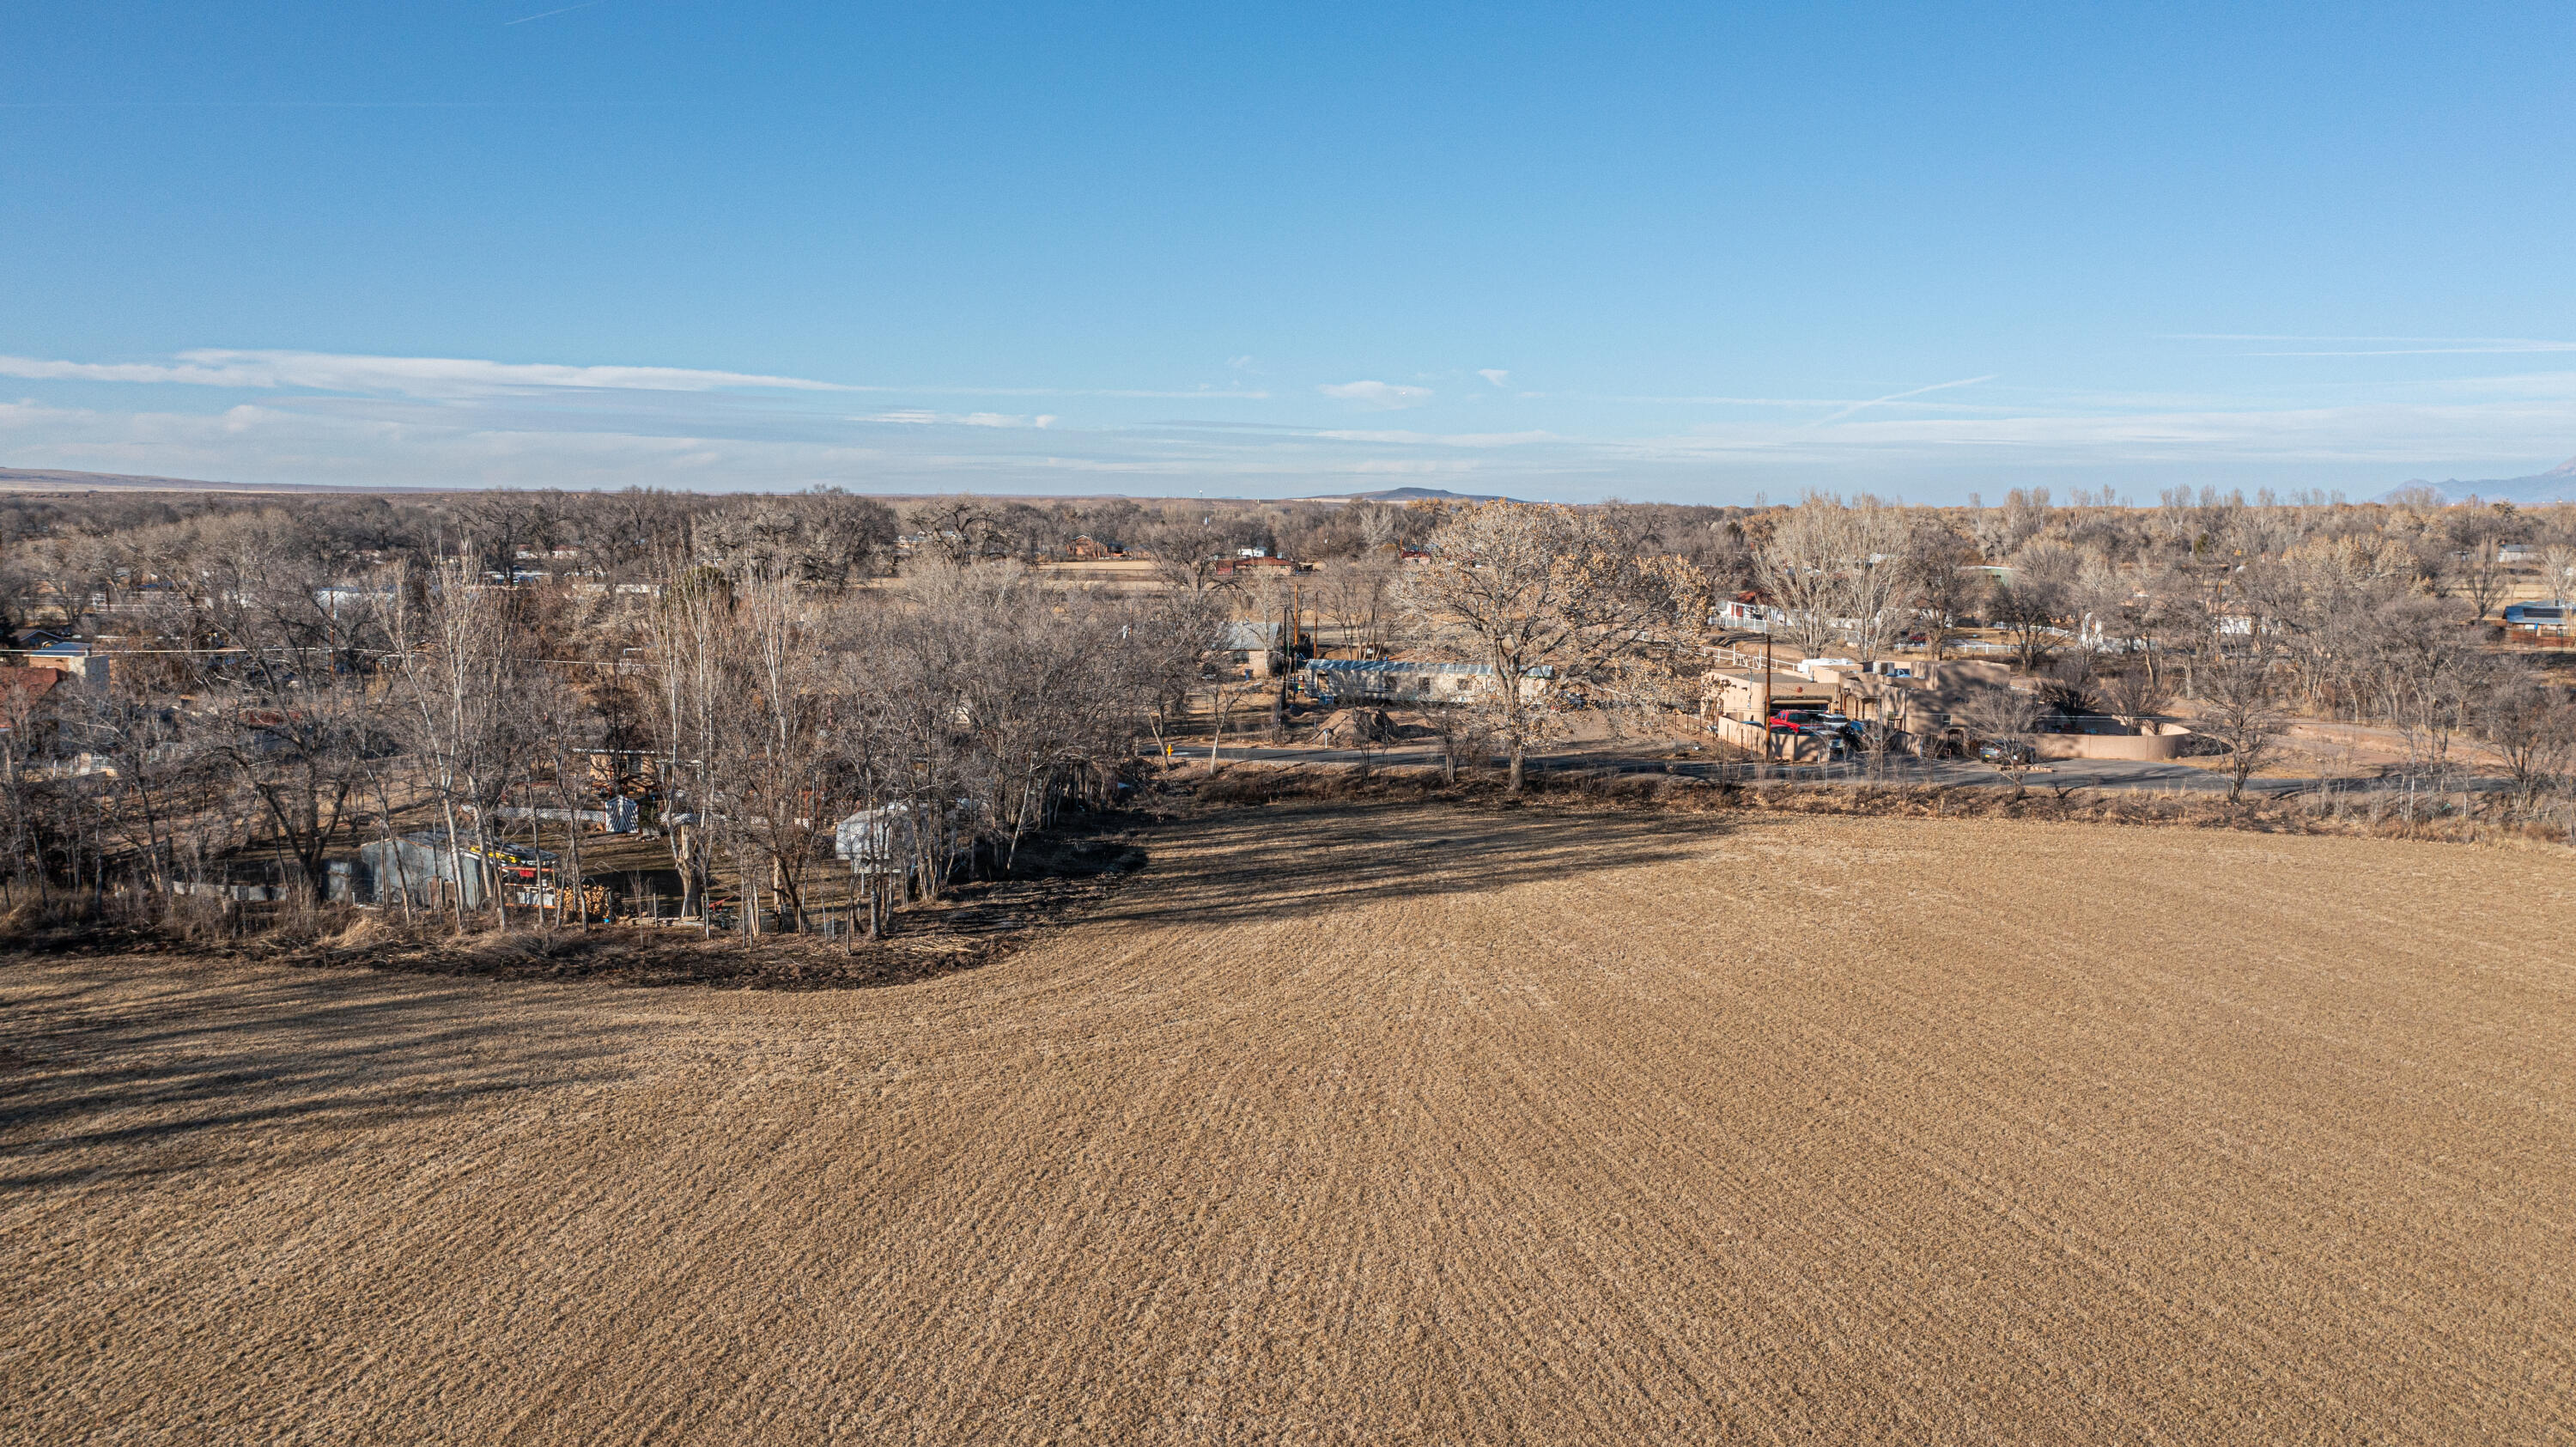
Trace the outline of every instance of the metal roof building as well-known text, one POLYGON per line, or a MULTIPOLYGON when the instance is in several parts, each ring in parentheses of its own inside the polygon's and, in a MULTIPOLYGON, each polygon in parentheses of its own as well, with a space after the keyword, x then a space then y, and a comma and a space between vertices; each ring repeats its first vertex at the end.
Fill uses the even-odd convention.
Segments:
MULTIPOLYGON (((1485 664, 1410 660, 1341 660, 1317 659, 1306 664, 1307 688, 1317 696, 1341 700, 1376 700, 1418 702, 1461 702, 1492 689, 1493 667, 1485 664)), ((1524 695, 1538 693, 1555 674, 1551 666, 1539 665, 1523 678, 1524 695)))
POLYGON ((461 893, 463 906, 469 910, 483 907, 487 875, 500 885, 506 902, 533 903, 536 895, 554 887, 556 854, 524 844, 493 839, 487 857, 462 830, 451 855, 447 833, 443 828, 362 843, 353 889, 354 902, 391 902, 400 894, 416 906, 438 907, 461 893), (463 866, 463 878, 456 876, 459 863, 463 866))

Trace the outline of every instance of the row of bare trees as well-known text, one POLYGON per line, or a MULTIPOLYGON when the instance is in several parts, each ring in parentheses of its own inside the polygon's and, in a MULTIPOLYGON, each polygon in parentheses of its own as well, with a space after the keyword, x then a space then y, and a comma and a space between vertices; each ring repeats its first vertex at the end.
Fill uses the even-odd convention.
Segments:
MULTIPOLYGON (((1106 803, 1135 759, 1184 709, 1223 611, 1215 598, 1180 595, 1125 597, 1057 586, 1016 563, 917 561, 896 588, 816 573, 787 532, 747 541, 737 523, 756 509, 701 522, 623 575, 495 579, 483 540, 462 536, 413 552, 346 551, 284 512, 187 520, 130 546, 120 588, 98 590, 95 650, 112 675, 0 681, 0 776, 8 784, 1 867, 13 889, 170 892, 228 883, 247 865, 309 899, 327 893, 331 868, 363 843, 426 828, 461 880, 506 841, 531 842, 530 818, 601 810, 601 786, 637 797, 667 840, 688 911, 710 922, 723 892, 740 929, 802 926, 818 871, 833 868, 834 825, 857 810, 901 811, 917 887, 934 892, 980 856, 1007 863, 1023 837, 1070 805, 1106 803)), ((465 890, 426 891, 387 879, 392 897, 466 921, 465 890)), ((534 907, 571 925, 585 922, 582 891, 558 887, 534 907)), ((513 902, 495 879, 477 892, 490 920, 507 926, 513 902)), ((582 875, 577 829, 561 877, 582 875)))
MULTIPOLYGON (((2126 528, 2164 527, 2166 545, 2119 546, 2090 508, 2057 512, 2041 497, 2016 496, 1972 537, 1954 511, 1817 495, 1759 518, 1748 536, 1753 594, 1806 657, 1846 655, 1868 664, 1907 645, 1940 655, 1963 628, 1981 628, 2035 686, 1994 704, 2027 716, 1983 721, 1986 735, 2028 735, 2051 715, 2117 714, 2134 722, 2187 699, 2203 736, 2224 749, 2235 796, 2303 716, 2381 729, 2404 750, 2403 773, 2439 780, 2465 764, 2463 740, 2509 776, 2511 796, 2527 810, 2576 786, 2576 710, 2564 681, 2493 641, 2446 566, 2497 554, 2450 546, 2464 538, 2492 542, 2508 524, 2541 541, 2517 549, 2517 578, 2564 592, 2574 517, 2520 518, 2490 510, 2347 509, 2326 502, 2247 508, 2239 500, 2170 498, 2161 511, 2127 510, 2126 528)), ((1391 591, 1417 646, 1492 670, 1478 710, 1518 789, 1528 747, 1570 697, 1594 705, 1672 706, 1683 668, 1733 581, 1693 557, 1645 547, 1617 510, 1498 504, 1452 509, 1427 539, 1429 559, 1401 568, 1391 591)))
POLYGON ((2514 586, 2559 599, 2576 592, 2576 512, 2399 505, 2358 509, 2320 502, 2260 505, 2174 493, 2156 510, 2050 509, 2043 493, 1961 521, 1950 512, 1815 495, 1764 520, 1754 550, 1756 575, 1785 632, 1809 657, 1841 652, 1871 662, 1897 638, 1916 637, 1937 655, 1962 624, 1991 629, 2014 665, 2039 683, 2034 698, 2061 713, 2153 714, 2177 698, 2192 701, 2202 732, 2224 744, 2236 794, 2301 716, 2376 726, 2403 745, 2407 772, 2439 777, 2456 770, 2460 740, 2471 740, 2510 776, 2513 795, 2531 808, 2576 767, 2576 711, 2563 680, 2489 637, 2484 621, 2514 586))

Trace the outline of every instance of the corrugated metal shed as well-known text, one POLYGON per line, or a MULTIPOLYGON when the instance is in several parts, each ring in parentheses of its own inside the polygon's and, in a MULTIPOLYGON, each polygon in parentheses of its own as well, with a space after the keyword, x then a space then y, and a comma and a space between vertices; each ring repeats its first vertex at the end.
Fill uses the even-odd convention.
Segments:
POLYGON ((360 848, 360 869, 352 890, 360 902, 388 902, 397 890, 407 893, 415 905, 438 905, 453 891, 461 894, 466 909, 480 908, 484 901, 484 878, 487 873, 498 877, 506 901, 527 902, 519 896, 552 886, 556 856, 551 851, 495 840, 486 855, 461 831, 456 852, 462 859, 464 878, 458 880, 444 828, 364 843, 360 848))
POLYGON ((1268 650, 1276 645, 1281 632, 1281 625, 1274 622, 1256 622, 1234 621, 1221 625, 1215 647, 1222 651, 1247 652, 1268 650))

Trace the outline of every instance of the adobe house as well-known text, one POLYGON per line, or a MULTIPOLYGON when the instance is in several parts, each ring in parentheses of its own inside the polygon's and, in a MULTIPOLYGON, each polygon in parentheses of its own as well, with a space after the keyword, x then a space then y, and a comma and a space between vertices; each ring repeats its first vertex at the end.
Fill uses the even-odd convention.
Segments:
POLYGON ((31 650, 24 654, 25 665, 34 668, 54 670, 79 686, 95 692, 104 692, 108 686, 112 661, 109 656, 93 651, 88 644, 77 641, 64 641, 31 650))
POLYGON ((21 759, 51 750, 58 724, 49 707, 56 690, 67 677, 62 671, 36 667, 0 667, 0 734, 9 734, 23 721, 28 736, 9 740, 21 759))

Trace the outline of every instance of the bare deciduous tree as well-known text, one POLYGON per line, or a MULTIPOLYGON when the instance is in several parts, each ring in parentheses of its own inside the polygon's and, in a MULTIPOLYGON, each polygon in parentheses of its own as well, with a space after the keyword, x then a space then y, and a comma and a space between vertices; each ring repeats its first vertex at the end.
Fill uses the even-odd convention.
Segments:
POLYGON ((1791 637, 1806 656, 1819 657, 1831 652, 1837 613, 1846 589, 1843 571, 1850 559, 1853 545, 1848 512, 1837 499, 1812 494, 1802 504, 1771 517, 1769 534, 1754 547, 1755 574, 1774 605, 1784 611, 1791 637))
POLYGON ((2230 803, 2239 802, 2248 778, 2270 759, 2288 723, 2280 707, 2275 662, 2268 654, 2250 651, 2216 657, 2204 668, 2201 680, 2203 706, 2199 721, 2201 733, 2226 747, 2230 803))
POLYGON ((2534 806, 2546 791, 2568 784, 2570 767, 2576 765, 2576 705, 2554 686, 2524 675, 2496 686, 2479 701, 2476 711, 2478 733, 2511 780, 2512 788, 2526 809, 2534 806))
POLYGON ((1498 501, 1457 511, 1431 535, 1431 560, 1407 568, 1401 582, 1403 600, 1428 632, 1458 655, 1490 667, 1496 728, 1509 757, 1509 792, 1522 788, 1527 749, 1544 724, 1539 691, 1551 671, 1559 681, 1615 661, 1654 625, 1654 609, 1640 582, 1636 558, 1619 547, 1601 519, 1570 509, 1498 501))
POLYGON ((1955 717, 1982 742, 1996 745, 1986 761, 2015 783, 2017 794, 2024 786, 2024 777, 2034 761, 2033 737, 2046 706, 2036 694, 2008 687, 1983 688, 1968 699, 1955 717))
POLYGON ((2502 555, 2503 540, 2489 527, 2478 527, 2447 556, 2440 575, 2447 590, 2472 605, 2474 620, 2483 621, 2509 589, 2511 580, 2502 555))
POLYGON ((1913 528, 1906 545, 1909 557, 1904 574, 1912 590, 1910 601, 1924 632, 1927 650, 1935 661, 1945 657, 1949 633, 1974 604, 1983 589, 1984 577, 1972 570, 1978 559, 1974 545, 1944 520, 1927 517, 1913 528))

